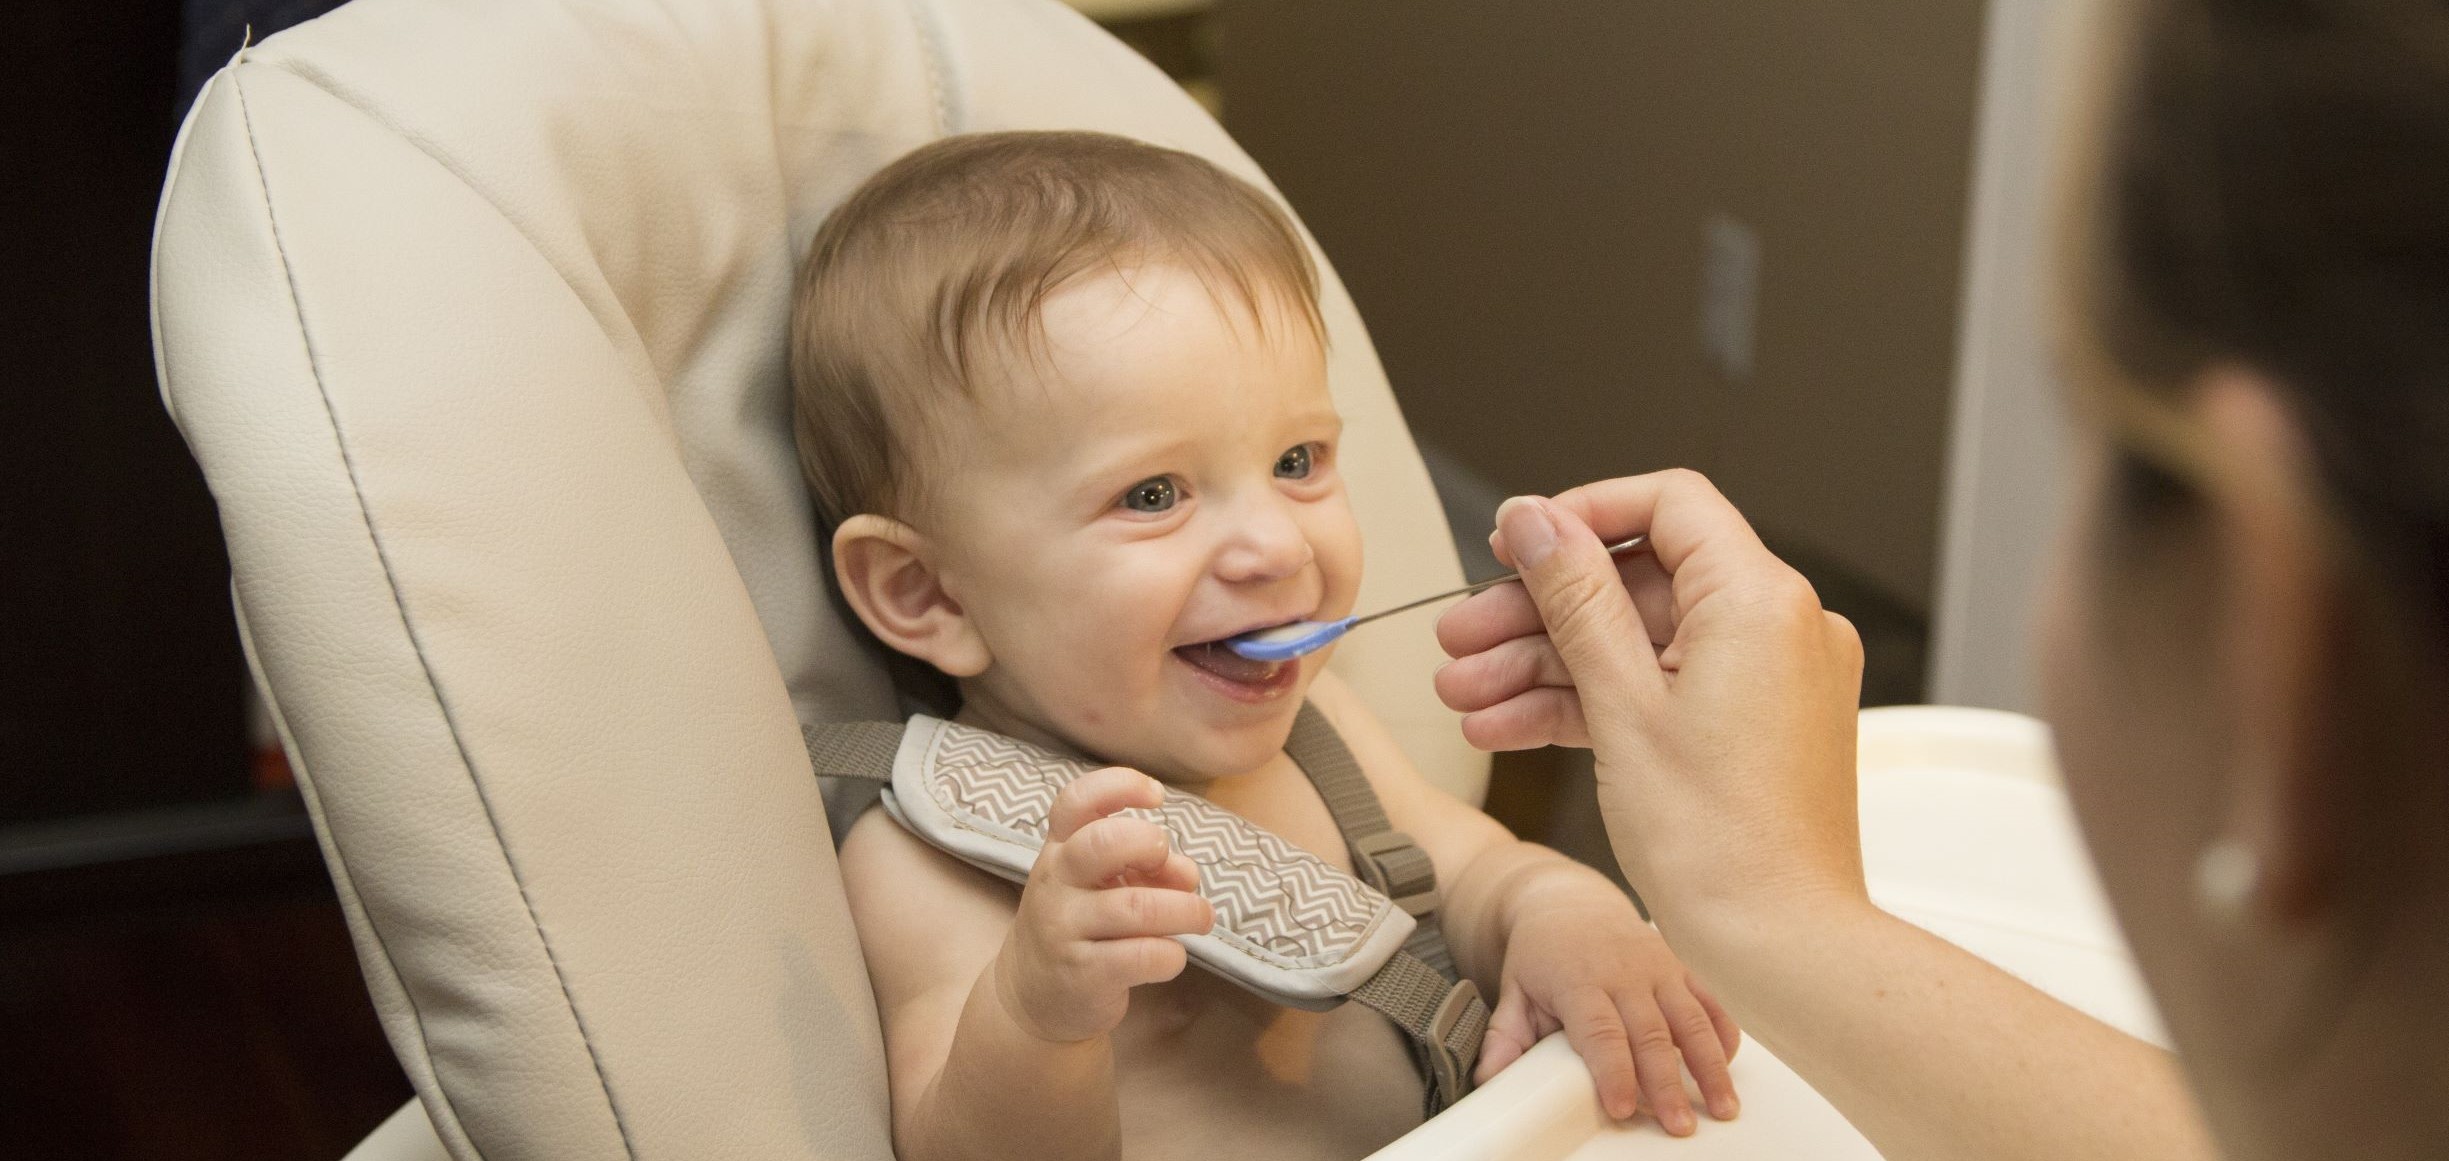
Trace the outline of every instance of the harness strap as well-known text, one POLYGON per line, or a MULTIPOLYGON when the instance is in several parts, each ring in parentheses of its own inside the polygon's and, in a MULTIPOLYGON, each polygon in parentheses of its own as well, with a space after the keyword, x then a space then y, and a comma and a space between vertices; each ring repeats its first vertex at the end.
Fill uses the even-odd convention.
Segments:
POLYGON ((1414 916, 1418 924, 1405 949, 1451 981, 1459 977, 1436 914, 1442 902, 1430 856, 1409 835, 1394 828, 1360 766, 1325 715, 1306 701, 1297 715, 1285 749, 1311 780, 1348 844, 1357 876, 1414 916))
POLYGON ((1470 1091, 1472 1074, 1491 1015, 1475 985, 1469 980, 1454 981, 1407 950, 1397 952, 1367 982, 1349 994, 1349 999, 1381 1014, 1405 1032, 1415 1061, 1426 1081, 1425 1115, 1434 1116, 1470 1091))
POLYGON ((802 724, 801 731, 816 777, 844 777, 889 784, 906 724, 898 722, 857 721, 853 722, 802 724))
MULTIPOLYGON (((1393 827, 1357 763, 1321 713, 1305 703, 1286 749, 1311 779, 1347 841, 1359 877, 1416 917, 1415 935, 1348 998, 1382 1015, 1405 1033, 1415 1062, 1425 1079, 1425 1111, 1432 1116, 1466 1094, 1491 1013, 1473 983, 1456 979, 1450 954, 1433 918, 1438 899, 1433 865, 1418 844, 1393 827)), ((803 738, 815 775, 890 784, 905 727, 903 722, 802 723, 803 738)))

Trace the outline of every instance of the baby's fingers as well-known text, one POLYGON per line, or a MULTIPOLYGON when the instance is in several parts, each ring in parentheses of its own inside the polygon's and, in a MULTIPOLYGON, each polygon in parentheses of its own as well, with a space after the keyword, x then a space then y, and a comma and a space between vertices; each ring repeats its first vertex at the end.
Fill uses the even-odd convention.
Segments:
POLYGON ((1603 1110, 1614 1120, 1629 1119, 1636 1111, 1640 1086, 1627 1031, 1611 999, 1603 992, 1591 987, 1566 994, 1556 1006, 1567 1037, 1591 1074, 1603 1110))
POLYGON ((1061 788, 1049 810, 1047 839, 1051 842, 1065 842, 1090 823, 1129 808, 1153 808, 1163 804, 1163 786, 1147 775, 1121 767, 1108 767, 1084 774, 1061 788))
POLYGON ((1622 1009, 1641 1089, 1653 1114, 1670 1135, 1689 1136, 1698 1126, 1683 1080, 1683 1063, 1673 1031, 1654 998, 1638 995, 1622 1009))
POLYGON ((1215 922, 1212 907, 1204 898, 1190 892, 1150 887, 1117 887, 1093 893, 1083 901, 1085 913, 1080 925, 1081 937, 1092 940, 1115 940, 1139 937, 1202 934, 1210 930, 1215 922))
POLYGON ((1484 1034, 1473 1080, 1474 1084, 1485 1084, 1530 1048, 1538 1039, 1531 1008, 1518 988, 1509 983, 1504 988, 1484 1034))
POLYGON ((1125 988, 1167 981, 1176 978, 1187 966, 1187 951, 1181 943, 1166 937, 1137 937, 1100 942, 1090 946, 1090 953, 1098 967, 1111 982, 1125 988))
POLYGON ((1153 887, 1196 893, 1199 886, 1200 876, 1197 864, 1186 856, 1177 852, 1169 855, 1160 867, 1153 871, 1134 871, 1125 876, 1124 885, 1153 887))
POLYGON ((1662 988, 1658 996, 1660 1008, 1682 1053, 1683 1061, 1697 1082, 1706 1107, 1714 1118, 1728 1121, 1738 1114, 1739 1104, 1729 1070, 1727 1052, 1710 1012, 1694 996, 1680 988, 1662 988))
POLYGON ((1168 875, 1171 852, 1168 832, 1154 824, 1131 817, 1108 817, 1095 820, 1080 829, 1071 839, 1055 846, 1055 873, 1062 882, 1081 888, 1100 888, 1119 883, 1168 875))
POLYGON ((1740 1027, 1709 990, 1696 978, 1687 976, 1686 983, 1691 993, 1710 1018, 1724 1051, 1724 1055, 1730 1062, 1737 1055, 1741 1042, 1740 1027))

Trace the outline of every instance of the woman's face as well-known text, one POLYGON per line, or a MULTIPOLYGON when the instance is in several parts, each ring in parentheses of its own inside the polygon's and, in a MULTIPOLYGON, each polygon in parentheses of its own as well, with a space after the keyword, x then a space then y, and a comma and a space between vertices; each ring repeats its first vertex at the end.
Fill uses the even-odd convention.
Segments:
POLYGON ((2228 729, 2222 719, 2214 642, 2219 583, 2208 534, 2175 516, 2164 526, 2142 526, 2118 491, 2109 451, 2094 434, 2083 452, 2076 515, 2062 541, 2040 624, 2045 714, 2053 722, 2067 785, 2102 878, 2173 1033, 2187 1048, 2214 1048, 2227 1022, 2215 978, 2221 970, 2216 955, 2209 953, 2192 886, 2198 853, 2218 836, 2228 729))
MULTIPOLYGON (((2122 7, 2147 23, 2102 22, 2104 60, 2061 205, 2121 215, 2114 223, 2076 212, 2057 223, 2068 288, 2123 285, 2118 296, 2059 304, 2062 321, 2098 323, 2134 363, 2172 381, 2149 387, 2128 380, 2080 324, 2063 337, 2073 397, 2092 412, 2076 518, 2060 547, 2041 628, 2045 695, 2069 791, 2105 886, 2215 1131, 2232 1157, 2441 1156, 2440 1045, 2449 1041, 2449 864, 2439 819, 2449 815, 2449 681, 2435 636, 2423 529, 2403 523, 2437 500, 2418 476, 2432 431, 2404 417, 2432 414, 2419 379, 2392 381, 2397 339, 2432 333, 2400 255, 2437 252, 2437 214, 2374 215, 2369 190, 2424 191, 2442 182, 2437 57, 2405 49, 2412 20, 2441 21, 2439 6, 2409 3, 2257 7, 2190 2, 2122 7), (2253 162, 2270 151, 2227 146, 2248 128, 2299 144, 2324 136, 2347 138, 2348 169, 2291 156, 2266 173, 2253 162), (2106 81, 2127 67, 2168 76, 2120 95, 2106 81), (2279 172, 2336 180, 2270 181, 2279 172)), ((2407 349, 2437 369, 2437 346, 2407 349)))
POLYGON ((2214 503, 2189 494, 2154 502, 2153 473, 2131 466, 2095 432, 2086 451, 2077 514, 2062 545, 2042 617, 2044 694, 2070 795, 2109 896, 2213 1125, 2230 1144, 2274 1141, 2274 1117, 2291 1115, 2270 1090, 2307 1061, 2285 1038, 2305 1031, 2294 1019, 2309 995, 2305 950, 2210 903, 2196 884, 2204 850, 2237 831, 2243 771, 2266 759, 2245 708, 2257 699, 2238 676, 2249 651, 2237 619, 2263 604, 2237 577, 2234 529, 2214 503))

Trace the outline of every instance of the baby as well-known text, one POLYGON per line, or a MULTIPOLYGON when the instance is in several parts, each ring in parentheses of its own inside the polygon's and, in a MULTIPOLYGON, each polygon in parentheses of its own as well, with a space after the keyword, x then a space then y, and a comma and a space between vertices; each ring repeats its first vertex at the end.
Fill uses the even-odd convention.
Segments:
POLYGON ((1688 1064, 1713 1115, 1736 1111, 1726 1067, 1739 1033, 1619 891, 1599 874, 1529 843, 1426 782, 1355 696, 1323 670, 1324 654, 1272 665, 1243 661, 1215 643, 1251 629, 1349 612, 1360 580, 1360 536, 1337 466, 1341 425, 1328 389, 1316 273, 1295 227, 1266 195, 1195 156, 1094 133, 1003 133, 951 138, 918 150, 873 177, 828 220, 812 245, 795 308, 792 355, 799 447, 831 537, 839 593, 880 642, 951 680, 960 722, 1112 765, 1063 789, 1027 883, 1017 889, 924 843, 879 810, 856 821, 839 857, 885 1032, 896 1144, 901 1157, 1359 1157, 1419 1123, 1423 1083, 1397 1027, 1357 1004, 1319 1013, 1280 1007, 1187 964, 1178 935, 1207 932, 1214 916, 1163 828, 1123 812, 1159 803, 1163 785, 1206 798, 1345 870, 1352 865, 1338 826, 1284 746, 1305 697, 1342 735, 1392 820, 1430 855, 1444 898, 1438 914, 1459 971, 1495 1001, 1477 1073, 1484 1078, 1560 1027, 1584 1057, 1613 1116, 1642 1104, 1678 1135, 1695 1124, 1680 1069, 1688 1064))

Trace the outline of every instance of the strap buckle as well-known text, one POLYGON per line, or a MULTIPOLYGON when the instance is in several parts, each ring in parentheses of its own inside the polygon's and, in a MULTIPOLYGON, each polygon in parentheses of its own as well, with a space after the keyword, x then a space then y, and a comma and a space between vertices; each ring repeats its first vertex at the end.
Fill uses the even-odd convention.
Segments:
POLYGON ((1414 918, 1434 912, 1442 903, 1433 864, 1426 852, 1405 832, 1389 829, 1351 839, 1356 872, 1367 885, 1384 894, 1414 918))
POLYGON ((1433 1083, 1433 1097, 1439 1109, 1450 1106, 1471 1089, 1470 1069, 1476 1062, 1480 1043, 1490 1015, 1475 985, 1468 979, 1459 981, 1450 988, 1430 1021, 1430 1042, 1427 1048, 1433 1083))

